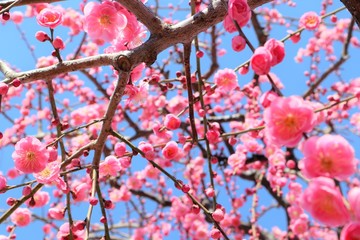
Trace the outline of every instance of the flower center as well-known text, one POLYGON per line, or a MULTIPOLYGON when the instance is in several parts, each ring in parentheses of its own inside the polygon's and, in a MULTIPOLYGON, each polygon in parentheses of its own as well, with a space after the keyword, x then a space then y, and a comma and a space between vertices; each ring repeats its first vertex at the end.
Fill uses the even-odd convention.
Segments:
POLYGON ((26 159, 29 161, 34 161, 35 157, 35 153, 33 152, 27 152, 26 155, 26 159))
POLYGON ((293 114, 288 114, 284 120, 283 124, 287 127, 289 127, 290 128, 295 126, 296 124, 296 120, 295 116, 291 115, 293 114))
POLYGON ((50 169, 47 167, 42 171, 41 171, 40 175, 43 177, 49 177, 51 173, 50 169))
POLYGON ((321 165, 324 169, 328 171, 332 169, 333 162, 331 158, 327 157, 322 157, 321 160, 321 165))
POLYGON ((109 16, 105 15, 103 15, 99 20, 100 24, 103 25, 110 25, 111 23, 109 16))

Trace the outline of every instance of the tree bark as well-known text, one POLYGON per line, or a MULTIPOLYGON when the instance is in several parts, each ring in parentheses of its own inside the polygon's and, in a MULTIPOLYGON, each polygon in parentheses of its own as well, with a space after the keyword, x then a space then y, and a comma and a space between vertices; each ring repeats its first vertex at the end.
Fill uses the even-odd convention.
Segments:
POLYGON ((360 28, 360 1, 358 0, 341 0, 341 1, 354 18, 358 27, 360 28))

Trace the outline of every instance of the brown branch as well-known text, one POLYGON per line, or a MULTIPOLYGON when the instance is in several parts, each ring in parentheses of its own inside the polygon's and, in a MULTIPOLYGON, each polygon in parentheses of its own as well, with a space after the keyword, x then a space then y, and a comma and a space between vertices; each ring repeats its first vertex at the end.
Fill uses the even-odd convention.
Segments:
POLYGON ((170 207, 172 204, 173 203, 169 200, 163 199, 163 197, 160 197, 155 195, 141 190, 137 190, 131 189, 130 192, 135 195, 143 197, 150 199, 159 204, 163 207, 170 207))
MULTIPOLYGON (((155 62, 158 54, 169 47, 179 43, 185 43, 189 42, 198 34, 217 24, 223 20, 227 13, 227 2, 224 0, 215 0, 207 8, 193 16, 178 23, 165 28, 160 34, 152 34, 148 40, 140 46, 132 50, 109 54, 103 54, 74 60, 64 61, 55 65, 38 69, 7 75, 5 72, 5 78, 3 82, 8 83, 12 81, 15 77, 25 83, 32 82, 41 79, 45 77, 49 79, 55 78, 57 75, 88 68, 112 65, 123 70, 128 71, 135 67, 139 64, 143 62, 149 65, 155 62), (118 61, 121 57, 127 59, 128 64, 127 69, 123 69, 119 66, 118 61)), ((269 0, 262 0, 260 1, 249 1, 250 8, 253 8, 265 3, 269 2, 269 0)), ((0 60, 0 65, 5 63, 0 60)))
POLYGON ((304 99, 310 96, 315 90, 331 73, 336 70, 349 58, 348 53, 348 51, 350 40, 352 36, 353 29, 354 23, 354 18, 353 18, 350 23, 348 29, 348 34, 344 44, 342 54, 339 60, 321 75, 315 82, 308 90, 303 96, 304 99))
POLYGON ((359 28, 360 28, 360 2, 357 0, 340 0, 345 6, 350 13, 351 13, 355 20, 359 28))
POLYGON ((162 31, 166 26, 167 25, 148 8, 140 1, 119 0, 115 0, 127 9, 136 16, 138 20, 146 26, 149 31, 153 34, 161 34, 162 31))
POLYGON ((21 6, 33 4, 40 3, 50 3, 62 1, 66 1, 64 0, 19 0, 5 0, 0 2, 0 6, 3 8, 0 12, 1 15, 4 11, 5 12, 9 11, 12 7, 21 6))

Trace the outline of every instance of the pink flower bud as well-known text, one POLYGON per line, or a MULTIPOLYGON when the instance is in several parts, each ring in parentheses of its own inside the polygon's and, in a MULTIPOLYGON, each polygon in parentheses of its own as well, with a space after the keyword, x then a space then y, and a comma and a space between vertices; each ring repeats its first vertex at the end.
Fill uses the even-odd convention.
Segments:
POLYGON ((31 190, 32 190, 31 186, 28 185, 24 187, 22 191, 23 196, 27 196, 27 195, 31 194, 31 190))
POLYGON ((224 218, 224 212, 220 209, 216 209, 212 214, 213 219, 217 222, 219 222, 223 220, 224 218))
POLYGON ((53 41, 53 44, 54 48, 59 49, 61 50, 65 48, 65 46, 62 39, 60 37, 56 37, 53 41))
POLYGON ((171 130, 174 130, 180 127, 181 122, 180 119, 176 116, 172 114, 167 114, 165 117, 164 124, 166 127, 167 128, 171 130))
POLYGON ((204 53, 200 50, 196 52, 196 57, 198 58, 202 58, 204 55, 204 53))
POLYGON ((50 37, 43 31, 37 31, 35 34, 36 39, 41 42, 46 42, 44 41, 50 40, 50 37))
POLYGON ((12 206, 18 201, 14 198, 10 197, 9 198, 8 197, 6 201, 7 205, 12 206))
POLYGON ((102 216, 100 219, 100 222, 103 223, 107 222, 107 221, 106 217, 102 216))
POLYGON ((99 200, 95 197, 90 197, 89 200, 90 205, 94 206, 97 205, 98 201, 99 200))
POLYGON ((114 151, 116 155, 116 156, 120 157, 124 155, 126 151, 126 147, 125 143, 121 142, 121 143, 119 142, 115 144, 114 151))
POLYGON ((169 141, 165 146, 162 151, 164 158, 169 160, 174 159, 177 155, 179 151, 177 143, 174 141, 169 141))
POLYGON ((185 193, 188 193, 190 190, 190 186, 186 184, 185 183, 182 187, 182 191, 185 193))
POLYGON ((257 75, 265 75, 269 73, 271 66, 272 60, 272 56, 270 52, 267 48, 263 47, 258 47, 251 58, 250 63, 252 68, 257 75))
POLYGON ((19 79, 15 79, 12 81, 12 85, 15 87, 19 87, 21 85, 21 81, 19 79))
POLYGON ((241 36, 236 36, 232 38, 232 49, 237 52, 239 52, 243 50, 246 46, 246 42, 244 38, 241 36))
POLYGON ((205 193, 209 198, 210 196, 210 198, 215 196, 215 192, 213 188, 209 187, 211 188, 207 188, 205 191, 205 193))
POLYGON ((264 47, 268 49, 272 56, 271 66, 274 66, 281 62, 284 59, 285 55, 284 43, 275 39, 272 38, 265 42, 264 47))
POLYGON ((211 238, 214 239, 219 239, 221 234, 221 233, 218 229, 214 228, 213 228, 210 233, 211 238))

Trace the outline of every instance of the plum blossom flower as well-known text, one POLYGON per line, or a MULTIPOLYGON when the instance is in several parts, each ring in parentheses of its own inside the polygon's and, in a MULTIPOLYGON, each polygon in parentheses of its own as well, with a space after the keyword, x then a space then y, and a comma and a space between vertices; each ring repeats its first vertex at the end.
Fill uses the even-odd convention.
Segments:
POLYGON ((283 60, 285 56, 284 43, 275 39, 271 38, 264 44, 264 47, 268 49, 272 56, 271 65, 272 66, 274 66, 278 64, 283 60))
POLYGON ((303 27, 308 30, 312 30, 316 29, 319 25, 321 21, 321 17, 317 15, 317 13, 310 11, 311 12, 307 12, 302 15, 299 21, 299 26, 302 27, 303 27))
POLYGON ((360 222, 351 222, 349 223, 343 227, 342 232, 341 230, 340 240, 351 240, 360 239, 360 222))
POLYGON ((73 195, 72 195, 75 202, 77 202, 86 201, 88 196, 89 191, 89 187, 87 183, 78 182, 74 182, 71 188, 73 195))
POLYGON ((303 133, 308 132, 312 130, 316 122, 316 116, 313 111, 312 105, 308 103, 301 98, 297 96, 292 96, 288 97, 277 97, 271 102, 270 106, 265 109, 264 113, 265 129, 265 133, 271 142, 279 146, 285 146, 292 147, 296 146, 302 137, 303 133))
POLYGON ((224 218, 224 212, 220 209, 219 208, 215 210, 212 214, 213 219, 218 222, 222 221, 224 218))
POLYGON ((25 173, 34 173, 41 172, 46 167, 49 157, 49 153, 46 149, 46 146, 41 143, 37 138, 30 136, 24 138, 17 142, 15 146, 15 150, 12 155, 12 157, 15 163, 15 167, 19 170, 25 173))
POLYGON ((172 114, 167 114, 165 117, 164 121, 164 125, 165 125, 167 129, 174 130, 180 127, 181 122, 179 118, 176 115, 172 114))
POLYGON ((302 208, 309 212, 314 219, 326 225, 334 227, 343 225, 347 223, 350 219, 350 214, 347 208, 344 203, 342 196, 339 190, 332 179, 324 177, 319 177, 311 180, 307 189, 305 189, 301 196, 300 200, 300 204, 302 208))
POLYGON ((127 25, 127 19, 124 14, 122 14, 120 10, 122 9, 121 5, 116 2, 108 1, 104 1, 100 4, 96 2, 90 2, 85 5, 84 10, 85 19, 84 20, 84 31, 88 33, 91 38, 95 39, 99 39, 105 41, 111 41, 115 39, 127 25))
POLYGON ((47 27, 54 29, 54 28, 62 23, 62 19, 63 13, 60 11, 56 9, 52 8, 43 8, 37 16, 37 20, 38 24, 42 26, 47 27))
POLYGON ((138 148, 143 152, 145 156, 144 157, 148 160, 154 160, 155 156, 155 152, 153 147, 150 143, 144 142, 143 141, 139 143, 138 148))
POLYGON ((31 221, 31 211, 27 208, 18 208, 11 214, 10 218, 13 223, 18 226, 21 227, 27 226, 31 221))
POLYGON ((177 155, 179 151, 177 143, 174 141, 169 141, 165 146, 162 151, 162 153, 165 159, 169 160, 174 159, 177 155))
POLYGON ((232 39, 232 49, 237 52, 239 52, 243 50, 246 46, 246 42, 244 38, 243 37, 238 35, 239 36, 234 36, 232 39))
POLYGON ((229 0, 228 5, 228 16, 239 24, 240 27, 244 27, 250 19, 251 15, 251 10, 246 0, 229 0))
POLYGON ((255 73, 259 75, 265 75, 269 73, 273 59, 272 61, 272 55, 270 51, 266 48, 261 46, 262 47, 258 47, 254 52, 250 60, 250 64, 255 73))
POLYGON ((360 221, 360 187, 355 187, 351 189, 348 194, 348 201, 351 208, 352 212, 354 216, 357 221, 360 221))
POLYGON ((65 210, 62 206, 58 205, 55 207, 53 207, 48 210, 48 217, 51 219, 62 220, 64 218, 65 210))
POLYGON ((118 159, 114 156, 110 155, 111 156, 107 156, 104 161, 100 163, 99 169, 99 173, 100 177, 109 176, 116 176, 121 169, 120 163, 118 159))
POLYGON ((311 178, 320 176, 324 176, 332 178, 336 178, 340 180, 344 180, 351 175, 355 173, 356 169, 356 161, 353 148, 342 136, 338 135, 324 135, 320 137, 314 136, 306 140, 302 146, 302 151, 304 155, 303 161, 304 165, 302 170, 306 176, 311 178))
MULTIPOLYGON (((69 223, 67 222, 61 225, 59 230, 56 236, 58 240, 68 239, 70 235, 70 232, 69 223)), ((72 231, 73 238, 77 240, 84 240, 85 238, 85 230, 83 229, 79 229, 79 227, 74 227, 70 230, 72 231)), ((76 222, 75 225, 78 225, 76 222)))
POLYGON ((5 189, 7 185, 7 181, 5 177, 1 175, 0 176, 0 193, 2 193, 6 191, 5 189))
POLYGON ((6 95, 9 89, 9 88, 8 84, 1 82, 0 83, 0 95, 6 95))
POLYGON ((126 151, 126 146, 124 142, 117 142, 114 147, 114 151, 116 155, 116 156, 120 157, 124 155, 126 151))
POLYGON ((35 204, 31 204, 31 198, 26 201, 26 205, 28 206, 35 207, 42 207, 46 205, 49 201, 50 200, 50 196, 48 192, 43 191, 39 191, 35 193, 33 197, 33 200, 35 204))
POLYGON ((57 180, 60 176, 60 163, 55 161, 47 164, 45 168, 40 172, 36 173, 33 174, 36 179, 39 183, 47 184, 51 184, 57 180))
POLYGON ((238 86, 238 80, 235 72, 231 69, 226 68, 218 71, 217 71, 214 77, 215 84, 221 89, 225 91, 230 91, 234 89, 238 86))
POLYGON ((112 202, 127 201, 129 201, 131 197, 131 193, 128 188, 124 185, 123 185, 119 188, 121 189, 114 189, 109 193, 109 197, 112 202))

